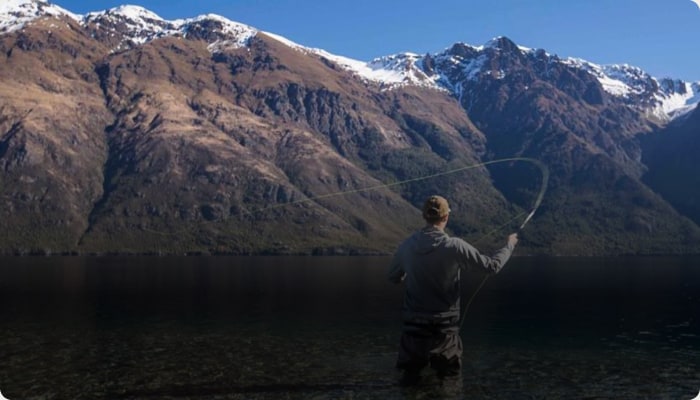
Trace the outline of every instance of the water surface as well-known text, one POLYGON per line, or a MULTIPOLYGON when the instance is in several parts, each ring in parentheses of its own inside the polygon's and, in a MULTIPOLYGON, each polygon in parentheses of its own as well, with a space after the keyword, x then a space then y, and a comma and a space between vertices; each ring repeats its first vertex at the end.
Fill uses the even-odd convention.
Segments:
MULTIPOLYGON (((399 388, 393 364, 400 331, 400 312, 403 288, 385 282, 386 257, 20 257, 0 259, 0 358, 0 391, 9 399, 415 399, 446 398, 501 399, 693 399, 700 389, 700 258, 514 258, 500 274, 490 278, 474 300, 466 316, 462 332, 465 349, 464 367, 458 380, 442 383, 429 373, 418 388, 399 388)), ((464 281, 465 302, 483 277, 471 272, 464 281)))

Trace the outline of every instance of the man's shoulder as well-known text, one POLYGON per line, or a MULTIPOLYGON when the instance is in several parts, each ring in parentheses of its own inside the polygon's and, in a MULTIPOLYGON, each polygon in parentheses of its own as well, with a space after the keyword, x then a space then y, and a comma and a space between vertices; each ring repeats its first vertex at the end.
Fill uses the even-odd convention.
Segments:
POLYGON ((455 236, 451 236, 446 234, 446 241, 447 243, 455 245, 456 244, 467 244, 467 242, 463 239, 459 237, 455 236))
POLYGON ((446 246, 460 250, 468 250, 472 248, 472 246, 465 240, 459 237, 455 237, 449 236, 446 240, 446 246))

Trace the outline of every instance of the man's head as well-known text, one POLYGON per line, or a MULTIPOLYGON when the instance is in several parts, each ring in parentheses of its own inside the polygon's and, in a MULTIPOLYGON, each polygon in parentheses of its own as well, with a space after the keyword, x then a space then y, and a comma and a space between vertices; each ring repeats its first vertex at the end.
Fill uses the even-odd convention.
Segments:
POLYGON ((423 208, 423 218, 430 224, 434 225, 446 220, 450 212, 449 204, 445 198, 441 196, 433 195, 428 198, 425 202, 423 208))

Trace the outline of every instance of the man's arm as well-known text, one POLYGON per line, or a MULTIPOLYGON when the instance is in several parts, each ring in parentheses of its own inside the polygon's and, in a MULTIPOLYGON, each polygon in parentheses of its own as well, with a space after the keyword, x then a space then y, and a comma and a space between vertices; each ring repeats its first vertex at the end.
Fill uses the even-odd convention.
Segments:
POLYGON ((462 241, 462 247, 461 251, 464 258, 462 263, 471 266, 475 266, 494 274, 499 272, 504 266, 511 256, 516 244, 518 243, 517 233, 513 233, 508 237, 506 245, 490 257, 483 255, 475 248, 466 242, 462 241))
POLYGON ((400 257, 398 251, 392 259, 388 273, 388 279, 389 281, 397 284, 402 282, 405 277, 405 272, 400 261, 400 257))

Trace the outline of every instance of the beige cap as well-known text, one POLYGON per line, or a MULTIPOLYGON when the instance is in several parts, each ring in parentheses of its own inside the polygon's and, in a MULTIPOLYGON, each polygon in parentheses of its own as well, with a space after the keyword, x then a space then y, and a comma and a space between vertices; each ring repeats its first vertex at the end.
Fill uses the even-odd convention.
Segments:
POLYGON ((451 211, 449 205, 447 201, 443 196, 433 195, 428 198, 424 204, 423 209, 423 218, 429 221, 436 221, 441 219, 448 215, 451 211))

